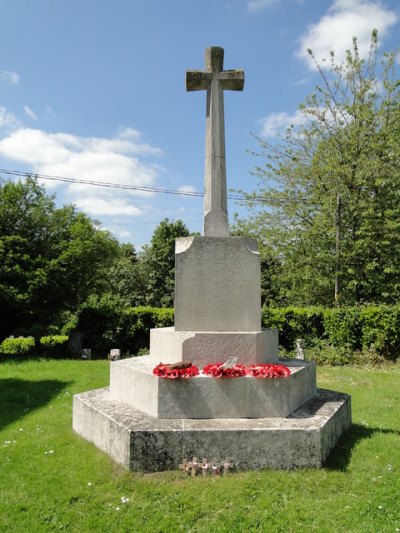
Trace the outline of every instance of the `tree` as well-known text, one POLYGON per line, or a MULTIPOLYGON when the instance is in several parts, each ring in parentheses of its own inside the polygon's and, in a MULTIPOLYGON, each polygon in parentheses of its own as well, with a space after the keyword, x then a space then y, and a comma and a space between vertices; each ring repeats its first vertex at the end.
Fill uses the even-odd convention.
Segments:
POLYGON ((113 265, 112 265, 108 274, 109 284, 109 290, 112 294, 117 295, 122 298, 126 305, 134 307, 146 305, 147 293, 147 274, 144 263, 141 259, 141 255, 136 253, 134 246, 129 243, 120 245, 119 255, 113 265))
POLYGON ((260 189, 246 196, 251 217, 238 223, 240 231, 256 231, 281 267, 279 281, 285 303, 306 304, 350 304, 368 302, 392 303, 398 301, 400 294, 400 120, 400 86, 395 53, 384 54, 381 70, 377 64, 377 33, 373 32, 369 57, 366 61, 360 58, 356 38, 343 64, 337 64, 333 51, 328 73, 315 60, 322 82, 300 107, 305 118, 304 124, 300 127, 290 126, 276 145, 259 139, 262 149, 261 156, 266 159, 264 166, 255 169, 260 181, 260 189))
POLYGON ((175 263, 175 240, 176 238, 189 236, 189 231, 185 224, 180 220, 170 222, 168 219, 164 219, 156 228, 153 234, 150 245, 145 245, 141 254, 140 259, 142 270, 146 280, 146 291, 145 304, 156 307, 173 307, 174 303, 175 263))
POLYGON ((74 206, 66 206, 59 209, 55 207, 54 196, 48 195, 32 177, 23 182, 0 182, 0 305, 2 317, 0 328, 0 338, 18 331, 25 334, 34 328, 45 332, 48 325, 56 323, 64 311, 74 311, 88 296, 91 292, 102 290, 106 282, 105 275, 118 250, 118 243, 109 233, 100 229, 98 225, 84 214, 76 212, 74 206))

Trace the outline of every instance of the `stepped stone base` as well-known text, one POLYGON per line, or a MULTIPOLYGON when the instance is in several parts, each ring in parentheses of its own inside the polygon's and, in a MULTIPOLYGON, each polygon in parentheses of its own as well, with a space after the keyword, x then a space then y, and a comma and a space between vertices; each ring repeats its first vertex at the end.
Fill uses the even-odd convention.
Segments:
POLYGON ((219 462, 229 458, 237 469, 258 469, 262 468, 287 469, 306 467, 321 467, 343 432, 351 425, 351 411, 350 396, 326 390, 318 390, 315 396, 286 418, 230 419, 159 419, 151 417, 122 402, 112 398, 107 387, 74 396, 73 415, 73 430, 111 456, 116 462, 133 471, 151 472, 177 469, 184 458, 199 457, 216 458, 219 462))
POLYGON ((173 327, 150 329, 150 357, 156 364, 160 362, 167 363, 185 362, 189 361, 201 368, 208 363, 225 362, 229 357, 238 357, 238 362, 245 365, 263 363, 278 362, 278 330, 272 330, 233 332, 195 331, 178 331, 173 327))
POLYGON ((112 362, 110 366, 110 393, 112 397, 156 418, 194 418, 201 419, 224 418, 247 418, 286 417, 314 395, 316 390, 316 371, 314 363, 298 360, 278 361, 290 368, 291 374, 288 378, 260 379, 248 376, 231 379, 219 379, 202 375, 186 380, 168 380, 153 375, 154 362, 148 355, 112 362))

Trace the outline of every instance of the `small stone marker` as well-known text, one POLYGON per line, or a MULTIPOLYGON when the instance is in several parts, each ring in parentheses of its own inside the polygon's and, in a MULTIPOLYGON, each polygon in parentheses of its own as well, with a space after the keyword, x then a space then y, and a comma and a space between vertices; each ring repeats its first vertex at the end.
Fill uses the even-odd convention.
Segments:
POLYGON ((305 343, 303 339, 297 339, 296 342, 296 358, 299 359, 304 360, 305 358, 304 350, 305 344, 305 343))
POLYGON ((109 359, 112 361, 120 360, 121 358, 121 350, 119 349, 112 349, 110 350, 109 359))
POLYGON ((186 91, 207 90, 206 129, 205 172, 204 221, 204 236, 229 237, 229 231, 227 209, 226 162, 225 149, 224 103, 223 90, 229 90, 242 91, 244 86, 244 72, 240 70, 223 70, 224 49, 220 47, 211 47, 206 49, 205 54, 206 71, 186 70, 186 91))
POLYGON ((91 358, 91 349, 82 349, 82 353, 81 358, 85 360, 90 360, 91 358))

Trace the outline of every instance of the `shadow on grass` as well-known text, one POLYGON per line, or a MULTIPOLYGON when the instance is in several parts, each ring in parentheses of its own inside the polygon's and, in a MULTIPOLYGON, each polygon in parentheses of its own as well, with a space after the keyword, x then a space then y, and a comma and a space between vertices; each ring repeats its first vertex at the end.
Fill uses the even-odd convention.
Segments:
POLYGON ((36 409, 39 408, 47 403, 62 390, 72 382, 53 380, 32 381, 10 378, 0 380, 0 403, 1 407, 0 422, 0 431, 8 425, 36 409))
POLYGON ((357 443, 363 439, 371 438, 376 434, 391 434, 400 436, 400 431, 391 429, 368 427, 363 426, 365 425, 353 424, 348 431, 341 437, 330 455, 323 466, 330 470, 336 470, 343 471, 347 470, 349 464, 351 459, 352 452, 357 443))

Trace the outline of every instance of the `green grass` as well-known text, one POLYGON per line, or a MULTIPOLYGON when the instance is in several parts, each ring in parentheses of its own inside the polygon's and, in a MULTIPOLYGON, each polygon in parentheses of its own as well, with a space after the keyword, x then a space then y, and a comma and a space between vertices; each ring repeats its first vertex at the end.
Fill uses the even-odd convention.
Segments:
POLYGON ((0 363, 0 531, 33 532, 61 531, 76 532, 167 532, 171 531, 244 532, 252 531, 275 532, 395 532, 400 530, 400 364, 378 369, 366 367, 319 367, 319 386, 350 393, 352 397, 353 426, 335 449, 324 469, 318 470, 307 469, 288 472, 268 471, 233 473, 223 478, 189 478, 178 472, 144 475, 125 472, 95 447, 74 434, 71 428, 72 394, 108 384, 108 363, 104 361, 27 361, 19 363, 9 361, 0 363), (129 502, 123 503, 120 498, 129 498, 129 502))

